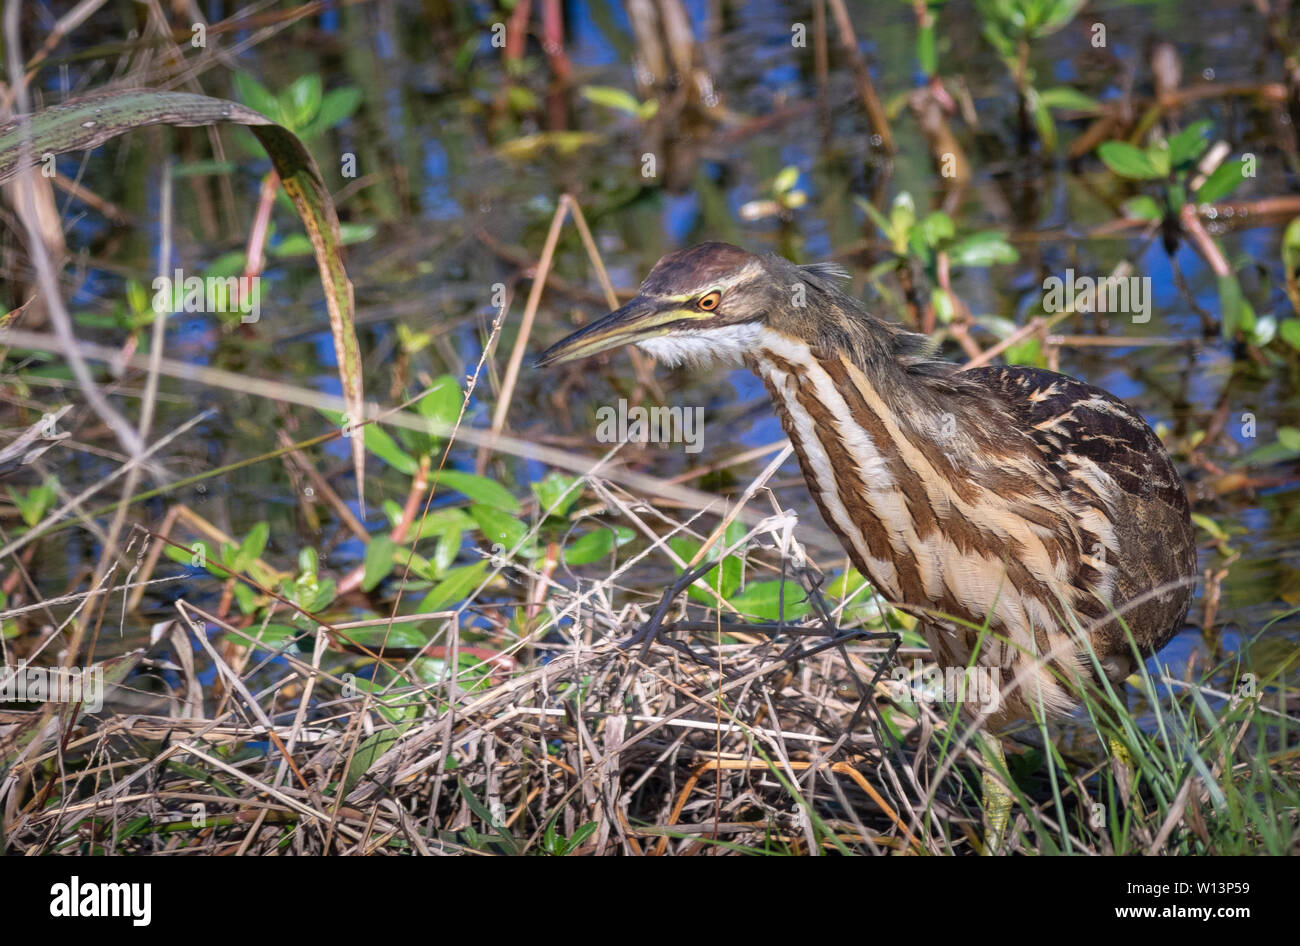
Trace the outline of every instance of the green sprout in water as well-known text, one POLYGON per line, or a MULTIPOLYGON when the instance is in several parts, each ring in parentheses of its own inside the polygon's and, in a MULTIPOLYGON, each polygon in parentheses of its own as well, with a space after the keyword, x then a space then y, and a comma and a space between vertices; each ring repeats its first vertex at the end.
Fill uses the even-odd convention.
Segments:
POLYGON ((1208 175, 1200 171, 1199 164, 1209 142, 1205 135, 1213 123, 1201 119, 1177 134, 1142 148, 1120 141, 1104 141, 1098 148, 1098 155, 1108 168, 1121 177, 1138 182, 1159 182, 1161 186, 1159 197, 1143 194, 1128 201, 1124 206, 1128 216, 1150 220, 1164 220, 1178 215, 1189 199, 1196 204, 1214 203, 1229 195, 1246 178, 1247 160, 1243 158, 1223 162, 1208 175))
POLYGON ((311 74, 300 77, 277 95, 272 93, 246 72, 237 72, 233 78, 240 101, 287 128, 304 141, 311 141, 348 119, 360 104, 362 93, 358 87, 346 86, 324 93, 320 76, 311 74))
POLYGON ((807 194, 797 186, 800 174, 798 167, 786 166, 772 180, 769 186, 770 198, 751 201, 743 205, 738 212, 742 219, 751 221, 775 216, 787 221, 792 218, 793 211, 805 205, 807 201, 807 194))
POLYGON ((125 299, 116 301, 109 313, 79 312, 74 315, 74 322, 82 327, 108 329, 123 331, 128 335, 132 349, 148 351, 148 333, 141 331, 151 326, 156 316, 148 291, 145 286, 135 280, 127 280, 125 299))
MULTIPOLYGON (((916 301, 920 294, 913 284, 912 273, 913 263, 918 265, 930 284, 928 310, 942 325, 951 323, 958 310, 958 302, 950 287, 950 273, 958 268, 985 268, 995 264, 1016 262, 1019 253, 1007 242, 1005 232, 987 229, 958 237, 953 219, 944 211, 934 211, 922 218, 918 217, 913 199, 909 193, 903 191, 893 200, 888 217, 862 197, 854 198, 890 245, 893 257, 875 266, 867 276, 888 299, 892 295, 879 280, 888 272, 895 272, 903 285, 909 304, 919 311, 926 307, 916 301)), ((929 316, 919 321, 929 324, 929 316)))
POLYGON ((27 490, 17 489, 11 485, 6 487, 9 496, 16 506, 25 525, 31 529, 39 524, 48 510, 53 506, 58 480, 51 473, 41 483, 27 490))
MULTIPOLYGON (((1161 223, 1164 229, 1166 251, 1172 255, 1176 248, 1184 209, 1190 204, 1207 205, 1224 199, 1255 171, 1253 157, 1247 156, 1213 165, 1223 154, 1217 149, 1205 155, 1209 144, 1206 134, 1213 125, 1209 120, 1200 120, 1176 134, 1143 147, 1120 141, 1107 141, 1098 146, 1097 154, 1109 169, 1121 178, 1137 182, 1156 192, 1138 194, 1123 205, 1129 217, 1161 223)), ((1231 338, 1239 329, 1250 343, 1262 346, 1270 342, 1277 332, 1276 322, 1270 317, 1259 318, 1245 297, 1235 271, 1218 276, 1218 288, 1223 315, 1222 328, 1224 338, 1231 338)), ((1287 329, 1290 334, 1299 334, 1293 329, 1287 329)))
POLYGON ((1045 149, 1055 149, 1057 130, 1049 109, 1062 108, 1088 112, 1096 111, 1099 107, 1097 102, 1084 94, 1067 87, 1039 90, 1035 84, 1036 76, 1029 63, 1032 42, 1060 31, 1071 22, 1083 4, 1083 0, 978 0, 977 6, 982 22, 982 33, 997 52, 1011 74, 1018 93, 1022 126, 1027 126, 1030 118, 1045 149))

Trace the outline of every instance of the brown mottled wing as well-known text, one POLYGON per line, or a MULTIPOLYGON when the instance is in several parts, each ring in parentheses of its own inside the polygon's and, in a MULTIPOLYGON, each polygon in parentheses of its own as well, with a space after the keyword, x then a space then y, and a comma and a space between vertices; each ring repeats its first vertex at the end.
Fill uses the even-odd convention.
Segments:
MULTIPOLYGON (((1185 488, 1165 448, 1143 419, 1123 402, 1103 390, 1064 375, 1036 368, 1008 366, 974 369, 965 375, 1001 401, 1015 423, 1036 443, 1063 486, 1084 504, 1093 505, 1099 501, 1086 467, 1093 463, 1119 485, 1120 493, 1110 497, 1112 523, 1119 548, 1118 561, 1111 562, 1116 580, 1114 600, 1107 606, 1119 608, 1141 653, 1152 654, 1161 648, 1184 622, 1195 584, 1197 553, 1185 488)), ((1122 679, 1133 667, 1127 634, 1112 621, 1092 634, 1091 643, 1113 680, 1122 679)))
POLYGON ((1069 475, 1061 459, 1068 454, 1089 460, 1108 473, 1125 492, 1144 500, 1158 500, 1187 517, 1189 509, 1185 488, 1160 440, 1135 410, 1106 391, 1063 374, 1026 366, 994 366, 970 370, 964 374, 998 397, 1040 449, 1058 474, 1069 475))

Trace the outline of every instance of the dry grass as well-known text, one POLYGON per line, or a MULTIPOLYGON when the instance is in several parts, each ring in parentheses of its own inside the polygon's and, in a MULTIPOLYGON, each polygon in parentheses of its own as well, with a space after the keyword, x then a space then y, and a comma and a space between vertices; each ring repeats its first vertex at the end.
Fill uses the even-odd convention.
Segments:
MULTIPOLYGON (((369 660, 341 662, 324 631, 277 655, 209 640, 209 631, 234 627, 186 603, 150 653, 123 658, 119 666, 139 665, 128 686, 109 695, 119 710, 75 719, 16 713, 0 715, 0 757, 12 763, 0 778, 5 850, 25 854, 808 854, 964 854, 980 850, 979 754, 968 746, 961 717, 940 704, 898 702, 899 689, 881 678, 865 702, 857 698, 887 657, 887 642, 855 642, 791 662, 768 637, 698 635, 694 647, 719 659, 722 674, 660 643, 646 652, 584 642, 598 625, 645 616, 640 608, 611 613, 596 596, 568 645, 529 644, 489 663, 463 663, 458 621, 445 621, 445 667, 462 665, 458 679, 417 680, 409 664, 386 662, 382 688, 350 675, 369 660), (143 693, 149 674, 170 670, 185 681, 169 693, 143 693)), ((1107 766, 1050 754, 1043 773, 1021 771, 1010 851, 1112 853, 1130 844, 1154 854, 1214 847, 1232 826, 1230 809, 1257 793, 1259 776, 1272 784, 1277 818, 1251 821, 1245 840, 1257 848, 1295 845, 1296 755, 1286 720, 1259 703, 1225 710, 1204 735, 1183 744, 1168 733, 1195 729, 1174 704, 1151 742, 1138 747, 1137 791, 1124 803, 1120 830, 1087 824, 1096 799, 1114 805, 1117 790, 1107 766), (1159 773, 1166 765, 1180 766, 1167 787, 1159 773)), ((1187 687, 1188 707, 1203 693, 1187 687)), ((548 605, 577 600, 558 593, 548 605)))
MULTIPOLYGON (((76 725, 62 748, 49 744, 11 769, 5 793, 8 848, 22 853, 302 853, 449 852, 551 853, 581 830, 581 853, 696 853, 702 850, 800 851, 841 846, 871 852, 920 850, 926 830, 908 799, 925 795, 910 766, 919 758, 883 749, 871 725, 845 730, 857 705, 839 656, 830 651, 793 666, 767 641, 722 646, 726 677, 661 647, 641 659, 606 645, 549 652, 543 665, 480 689, 463 689, 447 707, 447 686, 391 687, 383 695, 343 697, 347 684, 299 660, 271 694, 254 695, 235 682, 224 714, 185 719, 186 700, 174 700, 175 715, 112 715, 76 725), (290 706, 309 686, 314 698, 309 720, 290 706), (392 722, 416 711, 425 714, 414 721, 392 722)), ((939 800, 934 811, 955 827, 970 817, 939 800)), ((860 650, 854 657, 869 664, 879 653, 860 650)))

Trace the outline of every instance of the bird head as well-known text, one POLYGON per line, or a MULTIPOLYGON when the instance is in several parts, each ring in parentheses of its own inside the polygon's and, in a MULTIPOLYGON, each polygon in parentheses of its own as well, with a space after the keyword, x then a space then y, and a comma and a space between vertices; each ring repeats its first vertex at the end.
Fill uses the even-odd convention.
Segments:
POLYGON ((774 268, 787 261, 756 255, 729 244, 710 242, 667 254, 656 264, 642 284, 636 297, 620 308, 553 345, 536 361, 538 366, 560 364, 632 343, 671 365, 683 361, 706 363, 714 358, 734 361, 754 346, 770 312, 781 306, 782 280, 774 268))
POLYGON ((775 254, 759 256, 727 243, 709 242, 664 255, 643 282, 636 297, 622 307, 549 347, 535 362, 538 367, 572 361, 632 343, 671 366, 684 361, 703 364, 716 360, 739 364, 745 354, 761 348, 771 331, 822 349, 840 349, 861 365, 928 356, 928 340, 871 315, 860 302, 841 291, 836 283, 847 275, 834 264, 797 265, 775 254))

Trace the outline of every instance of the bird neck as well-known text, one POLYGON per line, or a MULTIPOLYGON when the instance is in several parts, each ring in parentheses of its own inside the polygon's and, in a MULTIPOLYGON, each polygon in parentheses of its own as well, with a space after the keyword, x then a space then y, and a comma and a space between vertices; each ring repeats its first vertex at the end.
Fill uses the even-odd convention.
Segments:
POLYGON ((918 526, 909 509, 930 509, 917 475, 903 459, 903 447, 912 443, 896 421, 897 414, 887 406, 876 383, 841 349, 814 348, 800 339, 769 328, 748 358, 749 367, 762 379, 802 467, 807 486, 828 525, 837 532, 854 563, 891 601, 906 601, 909 590, 917 601, 925 600, 923 587, 908 588, 902 572, 918 577, 915 567, 901 569, 894 562, 913 558, 909 539, 916 536, 918 526), (908 490, 916 490, 917 503, 905 503, 908 490))
MULTIPOLYGON (((812 346, 797 338, 769 329, 748 356, 748 365, 764 382, 800 462, 809 491, 828 525, 837 533, 856 567, 891 601, 925 606, 978 621, 992 608, 1002 611, 1019 606, 1011 595, 998 596, 1009 568, 1020 571, 1021 563, 1008 560, 1008 549, 1017 549, 1049 575, 1061 555, 1043 536, 1049 524, 1057 524, 1056 511, 1038 506, 1042 483, 1035 477, 1041 468, 1015 450, 989 449, 999 442, 995 433, 984 434, 968 411, 969 392, 953 397, 951 409, 945 411, 936 389, 907 376, 904 369, 856 362, 846 350, 812 346)), ((997 617, 1011 622, 1010 612, 997 617)))

